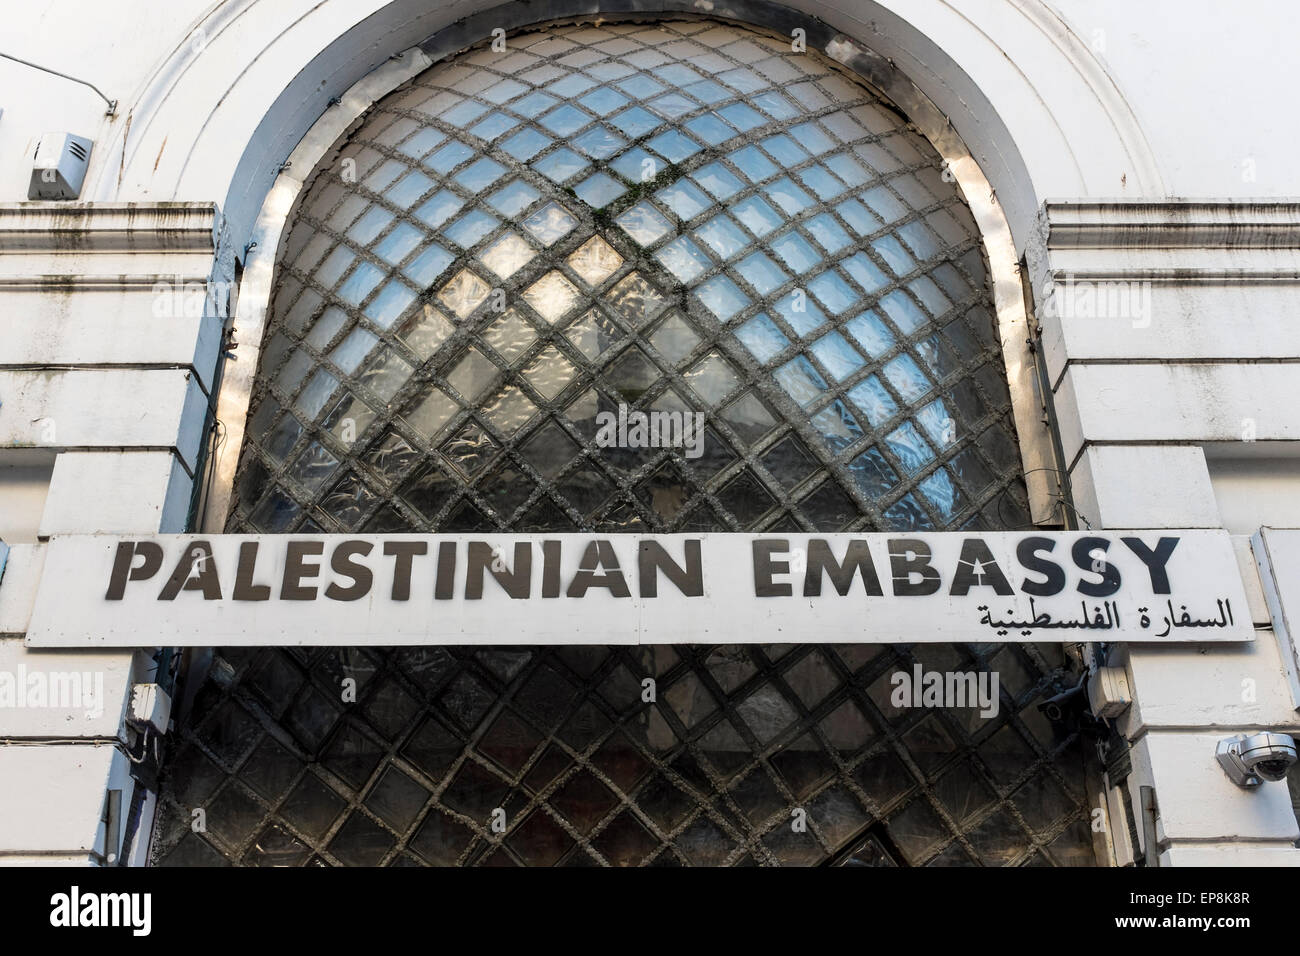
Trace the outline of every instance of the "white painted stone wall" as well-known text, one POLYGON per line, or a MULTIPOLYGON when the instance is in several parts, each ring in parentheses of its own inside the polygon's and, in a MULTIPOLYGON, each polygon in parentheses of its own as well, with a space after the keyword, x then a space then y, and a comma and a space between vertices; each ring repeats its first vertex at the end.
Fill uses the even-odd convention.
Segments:
MULTIPOLYGON (((1292 684, 1294 636, 1280 643, 1273 629, 1297 585, 1262 578, 1250 540, 1260 527, 1300 526, 1300 228, 1300 130, 1286 106, 1294 64, 1290 0, 910 0, 787 0, 892 60, 950 119, 987 176, 1028 267, 1058 431, 1077 511, 1094 527, 1227 527, 1236 537, 1258 639, 1250 648, 1127 649, 1119 654, 1137 698, 1120 723, 1133 748, 1128 788, 1137 807, 1142 785, 1156 789, 1156 855, 1163 864, 1300 863, 1296 821, 1282 783, 1246 793, 1229 783, 1212 759, 1218 738, 1246 729, 1300 730, 1292 684), (1083 284, 1138 289, 1137 308, 1055 310, 1048 290, 1083 284)), ((260 215, 273 220, 287 210, 263 204, 283 162, 332 101, 396 53, 423 42, 432 56, 444 51, 449 24, 483 10, 482 0, 126 0, 36 0, 8 9, 0 50, 84 77, 118 102, 113 117, 91 89, 0 59, 0 537, 15 543, 0 589, 0 665, 59 666, 71 656, 112 678, 104 715, 0 713, 0 860, 102 860, 104 791, 129 793, 121 718, 131 681, 149 677, 149 655, 36 655, 20 643, 42 558, 40 539, 64 531, 177 531, 184 527, 220 339, 220 305, 197 317, 156 312, 157 281, 197 282, 220 294, 260 215), (32 150, 42 131, 70 131, 96 141, 82 204, 32 206, 25 202, 32 150)), ((566 7, 557 2, 500 8, 501 27, 566 7)), ((1126 834, 1113 834, 1121 863, 1133 855, 1126 834)), ((637 4, 645 12, 672 8, 667 0, 637 4)))

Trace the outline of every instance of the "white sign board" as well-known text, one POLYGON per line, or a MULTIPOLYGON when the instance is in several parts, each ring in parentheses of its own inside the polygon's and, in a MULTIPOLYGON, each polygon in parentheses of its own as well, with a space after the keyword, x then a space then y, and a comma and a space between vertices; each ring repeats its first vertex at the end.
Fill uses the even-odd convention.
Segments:
POLYGON ((32 646, 135 646, 822 642, 1216 642, 1254 639, 1238 568, 1226 531, 1194 531, 857 535, 468 535, 66 536, 51 539, 27 639, 32 646))

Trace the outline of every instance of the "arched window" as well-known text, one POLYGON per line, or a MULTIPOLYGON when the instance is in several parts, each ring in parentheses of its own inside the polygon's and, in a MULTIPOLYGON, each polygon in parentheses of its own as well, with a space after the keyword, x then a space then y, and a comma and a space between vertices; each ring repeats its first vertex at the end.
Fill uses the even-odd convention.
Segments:
MULTIPOLYGON (((892 105, 832 62, 756 30, 699 19, 668 22, 561 26, 515 36, 504 53, 483 45, 428 70, 375 105, 308 185, 286 237, 227 530, 232 532, 433 531, 831 531, 1026 527, 1029 518, 979 231, 938 155, 892 105), (639 411, 703 425, 648 447, 611 441, 601 425, 639 411)), ((250 649, 219 651, 170 761, 157 854, 164 862, 515 863, 1075 863, 1091 856, 1077 739, 1046 722, 1032 704, 1062 662, 1053 647, 805 645, 800 646, 250 649), (997 669, 1003 680, 1001 717, 892 708, 889 675, 918 661, 931 669, 997 669), (205 806, 209 833, 189 831, 189 808, 205 806), (341 677, 357 678, 357 702, 339 701, 341 677), (808 810, 808 833, 790 830, 793 807, 808 810), (505 808, 508 833, 491 833, 489 815, 505 808), (656 679, 657 701, 642 701, 643 678, 656 679)))

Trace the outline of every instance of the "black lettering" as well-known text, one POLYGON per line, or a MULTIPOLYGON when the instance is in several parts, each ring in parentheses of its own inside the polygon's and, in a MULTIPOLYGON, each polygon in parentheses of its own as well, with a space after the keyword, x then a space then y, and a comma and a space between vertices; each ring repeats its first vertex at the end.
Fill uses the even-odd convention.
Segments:
POLYGON ((1051 596, 1059 593, 1065 588, 1066 578, 1064 570, 1055 562, 1038 557, 1038 552, 1049 552, 1055 549, 1056 539, 1040 536, 1031 536, 1023 539, 1018 543, 1016 552, 1018 561, 1027 570, 1044 576, 1045 580, 1041 582, 1026 578, 1022 581, 1021 592, 1035 596, 1051 596))
POLYGON ((560 564, 561 556, 561 542, 556 540, 542 541, 543 563, 542 588, 541 598, 558 598, 561 594, 560 564))
POLYGON ((846 597, 856 575, 861 575, 866 594, 879 596, 883 594, 866 540, 852 539, 847 546, 843 564, 837 561, 827 540, 813 537, 808 543, 807 565, 803 589, 804 596, 819 596, 822 592, 822 575, 826 574, 839 595, 846 597))
POLYGON ((237 574, 232 597, 236 601, 265 601, 271 598, 271 586, 253 584, 253 578, 259 546, 257 541, 241 542, 237 567, 237 574))
POLYGON ((888 547, 892 579, 893 595, 898 596, 923 596, 937 593, 942 585, 938 571, 929 563, 932 553, 928 545, 919 539, 896 539, 890 541, 888 547), (912 574, 920 575, 920 581, 912 581, 912 574))
POLYGON ((984 540, 979 538, 968 538, 963 543, 957 567, 954 573, 949 595, 967 596, 971 587, 992 587, 997 595, 1012 595, 1013 590, 984 540))
POLYGON ((197 541, 186 545, 183 556, 159 595, 158 600, 174 600, 181 590, 194 591, 201 591, 205 600, 220 600, 222 596, 219 580, 210 544, 205 541, 197 541))
POLYGON ((304 557, 323 555, 324 545, 323 541, 290 541, 286 548, 286 560, 279 600, 307 601, 316 599, 318 589, 313 586, 303 586, 302 582, 304 578, 314 577, 320 573, 320 566, 304 564, 304 557))
POLYGON ((1125 537, 1120 538, 1146 566, 1150 576, 1153 594, 1170 594, 1171 590, 1166 568, 1167 563, 1180 539, 1175 537, 1161 537, 1154 551, 1150 550, 1139 537, 1125 537))
POLYGON ((1079 592, 1092 597, 1107 597, 1119 591, 1121 580, 1119 570, 1109 561, 1095 558, 1089 553, 1095 550, 1107 551, 1111 543, 1109 539, 1092 536, 1077 539, 1072 547, 1072 557, 1076 566, 1083 570, 1101 575, 1102 580, 1096 583, 1081 578, 1076 588, 1079 592))
POLYGON ((146 580, 154 576, 161 568, 164 555, 163 549, 158 543, 150 541, 132 542, 123 541, 118 544, 105 600, 118 601, 123 599, 126 583, 130 580, 146 580), (134 559, 138 555, 144 559, 139 566, 134 566, 134 559))
POLYGON ((752 544, 753 566, 755 597, 768 597, 791 596, 793 587, 788 583, 775 583, 772 579, 774 574, 785 574, 789 572, 789 565, 787 561, 772 560, 777 552, 784 554, 789 550, 789 539, 753 539, 752 544))
POLYGON ((686 539, 683 544, 685 567, 679 566, 657 540, 643 540, 640 544, 638 554, 639 584, 641 597, 657 597, 657 575, 661 570, 683 595, 690 597, 703 597, 703 579, 701 555, 701 543, 699 539, 686 539))
POLYGON ((567 590, 567 596, 571 598, 582 598, 591 587, 607 587, 614 597, 625 598, 630 597, 630 592, 618 564, 616 555, 610 541, 602 539, 589 543, 580 562, 580 568, 572 580, 567 590), (607 574, 596 574, 601 570, 606 570, 607 574))
POLYGON ((387 541, 384 545, 384 555, 395 557, 391 597, 393 601, 409 601, 413 561, 414 556, 427 554, 427 542, 387 541))
POLYGON ((500 549, 481 541, 470 541, 467 550, 467 572, 464 597, 469 600, 481 599, 483 594, 484 573, 486 569, 512 599, 527 599, 530 595, 531 573, 531 544, 527 542, 516 542, 514 550, 513 569, 504 567, 500 549))
POLYGON ((366 556, 372 551, 373 545, 369 542, 357 540, 348 540, 336 547, 331 557, 331 569, 337 574, 343 575, 353 582, 349 587, 341 587, 332 581, 323 592, 327 599, 342 601, 353 601, 365 597, 370 591, 373 581, 373 573, 367 566, 351 559, 355 556, 366 556))
POLYGON ((438 552, 435 591, 434 596, 436 600, 451 600, 454 596, 456 561, 456 541, 444 541, 439 544, 438 552))

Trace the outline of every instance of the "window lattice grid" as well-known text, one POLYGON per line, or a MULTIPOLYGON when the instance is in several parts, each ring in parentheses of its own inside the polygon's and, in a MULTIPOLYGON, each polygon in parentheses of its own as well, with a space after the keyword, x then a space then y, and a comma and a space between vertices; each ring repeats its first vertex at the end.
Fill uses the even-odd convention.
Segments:
MULTIPOLYGON (((528 163, 452 123, 487 105, 507 82, 519 121, 533 96, 488 56, 465 77, 451 68, 381 104, 313 188, 288 243, 233 525, 260 530, 543 529, 667 530, 1000 527, 1023 522, 1023 494, 977 230, 932 149, 858 86, 847 106, 813 86, 798 103, 776 89, 705 103, 651 127, 621 155, 568 176, 580 187, 601 176, 624 193, 595 209, 537 170, 567 145, 555 141, 528 163), (678 449, 595 449, 594 415, 622 402, 657 411, 703 410, 708 424, 703 460, 687 460, 678 449), (672 165, 661 155, 649 188, 622 161, 663 136, 749 101, 771 112, 765 123, 672 165), (810 205, 788 217, 774 195, 792 203, 793 176, 818 183, 827 201, 801 190, 810 205), (789 134, 793 114, 804 142, 830 144, 833 129, 843 142, 811 156, 789 134), (683 240, 712 264, 699 273, 681 270, 683 240), (415 466, 422 480, 395 497, 389 480, 415 466), (750 301, 737 314, 726 314, 740 300, 715 298, 724 287, 750 301), (475 97, 448 92, 474 78, 475 97), (763 270, 785 276, 777 285, 763 284, 763 270), (864 178, 856 193, 830 167, 847 179, 864 178), (728 210, 754 212, 743 224, 728 210)), ((626 100, 619 112, 665 110, 663 85, 639 72, 622 87, 597 86, 626 100)), ((847 80, 785 47, 776 62, 793 61, 838 93, 847 80)), ((547 83, 553 88, 588 74, 575 70, 547 83)))
POLYGON ((1050 724, 1036 708, 1058 663, 1033 647, 990 647, 982 658, 955 647, 805 646, 762 647, 538 648, 224 651, 170 766, 177 783, 167 788, 157 848, 164 864, 191 865, 226 859, 250 865, 564 864, 863 865, 1073 865, 1092 862, 1078 738, 1050 724), (983 722, 953 710, 895 710, 888 703, 890 673, 916 661, 928 667, 996 668, 1008 676, 1001 718, 983 722), (359 679, 359 702, 350 708, 334 703, 343 672, 359 679), (655 674, 662 690, 658 703, 642 705, 638 676, 655 674), (208 832, 192 833, 188 806, 208 807, 208 832), (490 831, 491 810, 504 808, 509 826, 504 836, 490 831), (790 807, 807 809, 808 834, 790 828, 790 807))
MULTIPOLYGON (((285 241, 228 530, 262 532, 1003 529, 1029 524, 978 230, 932 149, 892 108, 831 64, 755 31, 703 21, 564 27, 511 38, 505 57, 480 48, 430 70, 379 103, 309 186, 285 241), (638 409, 705 412, 705 452, 597 447, 593 419, 622 401, 638 409)), ((997 669, 1009 686, 1000 718, 979 724, 966 711, 887 712, 881 681, 914 661, 907 647, 801 645, 734 648, 225 649, 213 661, 165 774, 156 855, 163 863, 615 863, 1074 864, 1091 861, 1079 737, 1045 722, 1034 702, 1061 688, 1059 648, 926 646, 914 652, 931 667, 997 669), (647 675, 660 681, 658 702, 628 706, 632 683, 647 675), (785 817, 796 804, 810 810, 807 839, 794 840, 785 817), (491 834, 484 806, 507 809, 507 834, 491 834), (362 683, 357 704, 337 702, 344 674, 362 683), (209 832, 192 833, 190 810, 204 807, 209 832)))

